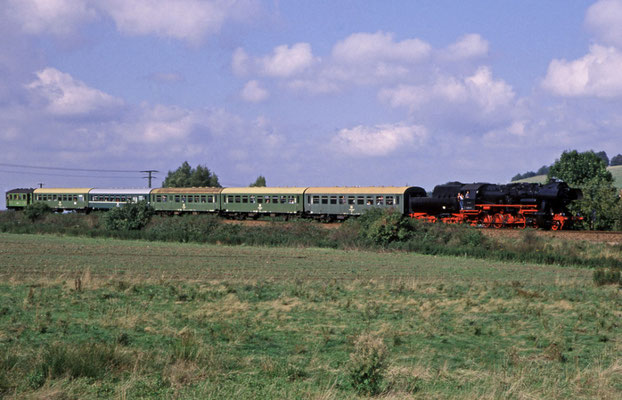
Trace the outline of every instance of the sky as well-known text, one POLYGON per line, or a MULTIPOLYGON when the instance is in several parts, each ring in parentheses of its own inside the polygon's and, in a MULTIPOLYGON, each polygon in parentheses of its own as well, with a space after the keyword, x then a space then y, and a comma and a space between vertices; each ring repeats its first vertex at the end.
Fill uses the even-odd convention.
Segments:
POLYGON ((184 161, 204 165, 217 174, 223 186, 247 186, 262 174, 270 186, 325 186, 410 185, 432 190, 435 185, 455 180, 505 183, 514 175, 550 164, 566 150, 605 150, 610 157, 622 152, 622 0, 565 0, 505 2, 494 0, 315 1, 237 0, 0 0, 0 189, 30 187, 146 187, 143 170, 157 170, 154 186, 184 161))

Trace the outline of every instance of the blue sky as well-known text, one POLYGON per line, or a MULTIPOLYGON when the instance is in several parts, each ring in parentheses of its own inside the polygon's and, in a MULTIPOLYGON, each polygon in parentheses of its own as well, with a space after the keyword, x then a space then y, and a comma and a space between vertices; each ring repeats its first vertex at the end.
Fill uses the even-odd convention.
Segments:
POLYGON ((622 152, 622 0, 578 1, 415 1, 107 0, 0 0, 0 142, 1 146, 0 187, 4 189, 36 186, 139 187, 146 184, 140 173, 103 173, 12 167, 5 164, 102 170, 160 170, 159 178, 185 161, 209 166, 226 186, 248 185, 261 173, 270 186, 368 185, 419 185, 430 191, 434 185, 452 180, 506 182, 514 175, 552 162, 566 149, 606 151, 610 157, 622 152))

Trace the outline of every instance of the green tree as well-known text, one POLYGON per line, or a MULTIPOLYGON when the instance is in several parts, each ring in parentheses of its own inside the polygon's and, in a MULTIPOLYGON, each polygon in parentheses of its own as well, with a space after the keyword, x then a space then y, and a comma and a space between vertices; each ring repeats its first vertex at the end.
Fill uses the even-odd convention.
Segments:
POLYGON ((140 201, 142 202, 127 204, 121 207, 114 208, 104 214, 103 219, 104 226, 109 230, 138 230, 143 228, 150 220, 155 210, 145 201, 140 201))
POLYGON ((248 186, 253 187, 266 187, 266 179, 264 176, 260 175, 259 175, 254 183, 252 183, 248 186))
POLYGON ((52 210, 46 203, 40 202, 36 202, 26 206, 24 209, 24 215, 33 223, 37 220, 43 217, 43 216, 52 212, 52 210))
POLYGON ((199 165, 195 168, 192 168, 188 162, 184 161, 181 166, 174 171, 169 171, 162 185, 164 187, 221 187, 216 174, 211 172, 206 166, 199 165))
POLYGON ((597 155, 593 151, 589 151, 580 153, 575 150, 563 152, 560 158, 551 167, 548 174, 548 179, 555 178, 561 179, 571 185, 582 186, 593 184, 613 184, 613 178, 611 174, 607 169, 604 160, 597 155))
POLYGON ((615 156, 610 160, 610 165, 613 166, 622 165, 622 154, 619 154, 615 156))
POLYGON ((608 166, 610 161, 605 151, 601 151, 596 153, 595 154, 604 161, 606 166, 608 166))
POLYGON ((583 198, 571 205, 571 211, 580 213, 584 218, 584 224, 591 229, 610 229, 616 225, 616 215, 620 200, 613 185, 613 178, 603 158, 591 151, 580 153, 575 150, 564 152, 559 159, 552 165, 548 175, 549 179, 556 178, 564 180, 571 186, 580 188, 583 192, 583 198))

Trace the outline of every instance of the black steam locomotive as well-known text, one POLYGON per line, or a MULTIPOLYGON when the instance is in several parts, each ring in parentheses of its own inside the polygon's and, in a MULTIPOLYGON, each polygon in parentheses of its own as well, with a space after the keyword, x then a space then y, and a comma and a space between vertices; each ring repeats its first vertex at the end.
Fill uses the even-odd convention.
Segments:
POLYGON ((513 183, 504 185, 485 183, 469 183, 451 182, 435 187, 431 197, 412 197, 410 201, 411 217, 431 222, 462 223, 498 228, 509 227, 523 228, 529 226, 557 230, 570 227, 581 218, 569 214, 567 207, 570 202, 582 198, 582 190, 570 188, 565 182, 554 181, 547 184, 527 183, 513 183))

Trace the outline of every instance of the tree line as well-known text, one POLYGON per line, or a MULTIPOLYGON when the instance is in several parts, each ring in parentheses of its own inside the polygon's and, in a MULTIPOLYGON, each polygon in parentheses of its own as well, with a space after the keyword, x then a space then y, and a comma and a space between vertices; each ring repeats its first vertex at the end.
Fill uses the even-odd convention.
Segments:
MULTIPOLYGON (((167 188, 180 187, 222 187, 220 183, 217 175, 204 165, 198 165, 194 168, 185 160, 180 167, 173 171, 169 171, 161 186, 167 188)), ((266 177, 259 175, 255 182, 251 183, 249 187, 266 187, 266 177)))
MULTIPOLYGON (((542 175, 548 175, 551 166, 544 165, 536 171, 530 171, 523 173, 519 173, 512 177, 511 180, 512 182, 537 176, 542 175)), ((605 151, 601 151, 599 152, 594 152, 594 154, 604 162, 606 166, 615 166, 622 165, 622 154, 619 154, 610 159, 605 151)))

